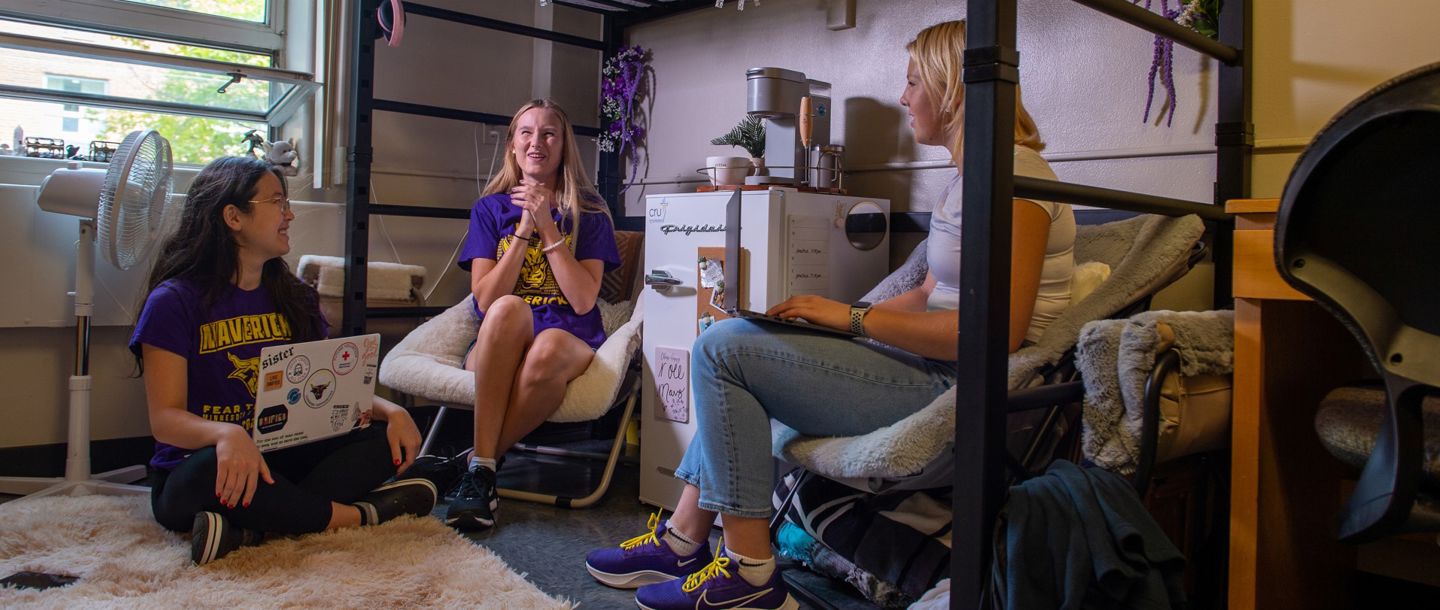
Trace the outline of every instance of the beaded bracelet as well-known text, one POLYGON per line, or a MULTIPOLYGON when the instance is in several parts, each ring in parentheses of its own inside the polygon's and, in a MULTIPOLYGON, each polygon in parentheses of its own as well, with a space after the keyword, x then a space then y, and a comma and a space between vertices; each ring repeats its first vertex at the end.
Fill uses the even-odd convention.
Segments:
POLYGON ((554 243, 546 246, 542 248, 542 252, 548 253, 561 246, 565 244, 563 238, 562 240, 558 240, 554 243))

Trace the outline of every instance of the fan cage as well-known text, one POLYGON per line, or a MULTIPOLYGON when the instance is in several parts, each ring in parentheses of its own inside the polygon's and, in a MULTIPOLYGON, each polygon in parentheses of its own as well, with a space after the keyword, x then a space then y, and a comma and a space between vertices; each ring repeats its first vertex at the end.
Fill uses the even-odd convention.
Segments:
POLYGON ((128 269, 147 257, 156 244, 172 227, 170 221, 176 217, 167 204, 172 190, 172 162, 170 146, 166 140, 153 130, 131 132, 120 145, 110 163, 100 195, 97 220, 100 249, 107 261, 121 269, 128 269))

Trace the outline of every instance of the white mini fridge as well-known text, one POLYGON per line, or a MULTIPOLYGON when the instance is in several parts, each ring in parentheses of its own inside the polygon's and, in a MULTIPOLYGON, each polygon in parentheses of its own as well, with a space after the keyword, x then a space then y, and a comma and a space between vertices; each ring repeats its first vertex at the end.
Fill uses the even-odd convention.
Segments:
POLYGON ((647 504, 674 509, 684 484, 672 476, 696 429, 689 360, 692 344, 704 326, 724 317, 719 293, 738 288, 739 308, 763 311, 793 295, 818 294, 843 302, 853 302, 877 284, 889 271, 889 200, 805 192, 775 186, 767 190, 741 191, 740 287, 724 287, 722 268, 733 263, 725 258, 727 207, 734 191, 653 195, 646 196, 646 233, 644 245, 643 337, 644 369, 642 397, 640 499, 647 504))

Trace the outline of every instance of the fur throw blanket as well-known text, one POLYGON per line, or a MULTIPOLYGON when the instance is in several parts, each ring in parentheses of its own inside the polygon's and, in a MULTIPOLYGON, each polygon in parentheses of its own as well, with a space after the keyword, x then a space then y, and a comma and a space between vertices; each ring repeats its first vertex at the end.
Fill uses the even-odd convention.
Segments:
POLYGON ((1102 320, 1086 324, 1080 333, 1076 362, 1085 382, 1084 421, 1082 445, 1085 458, 1099 466, 1126 475, 1133 473, 1139 459, 1145 385, 1160 352, 1170 342, 1162 334, 1161 323, 1173 330, 1174 340, 1171 346, 1180 356, 1180 375, 1227 374, 1233 371, 1233 310, 1195 312, 1156 311, 1143 313, 1126 320, 1102 320))
MULTIPOLYGON (((1038 342, 1009 356, 1007 387, 1012 390, 1037 385, 1039 371, 1059 361, 1074 345, 1084 323, 1109 316, 1166 285, 1185 272, 1187 257, 1204 232, 1204 223, 1194 215, 1176 218, 1142 216, 1097 226, 1083 226, 1077 232, 1075 247, 1077 264, 1096 260, 1113 268, 1109 278, 1082 301, 1073 304, 1052 323, 1038 342)), ((861 436, 833 438, 807 437, 779 423, 772 422, 772 439, 777 457, 863 490, 876 491, 904 478, 906 487, 918 488, 930 483, 946 485, 952 464, 948 457, 955 424, 956 392, 953 387, 914 414, 894 424, 861 436)), ((871 302, 890 298, 922 283, 926 275, 925 242, 920 243, 904 264, 864 297, 871 302)))

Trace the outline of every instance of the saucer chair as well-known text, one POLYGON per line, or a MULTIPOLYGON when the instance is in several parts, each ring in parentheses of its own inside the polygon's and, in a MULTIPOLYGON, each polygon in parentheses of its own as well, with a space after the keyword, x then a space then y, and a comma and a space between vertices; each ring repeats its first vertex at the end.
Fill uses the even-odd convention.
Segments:
POLYGON ((1440 491, 1440 306, 1440 267, 1435 264, 1436 234, 1440 227, 1440 94, 1440 62, 1408 72, 1369 91, 1335 116, 1299 158, 1285 187, 1276 220, 1276 265, 1282 277, 1329 312, 1353 335, 1382 379, 1380 385, 1341 387, 1324 398, 1315 422, 1322 444, 1335 456, 1363 470, 1339 521, 1339 539, 1348 542, 1364 542, 1403 532, 1440 530, 1440 513, 1435 492, 1440 491))
MULTIPOLYGON (((598 481, 586 488, 564 493, 547 493, 507 487, 503 470, 498 494, 502 497, 578 508, 588 506, 599 500, 607 490, 625 443, 626 430, 638 396, 642 308, 637 306, 638 283, 637 272, 642 254, 643 232, 616 231, 616 240, 622 262, 620 266, 604 275, 598 304, 607 336, 584 374, 569 383, 563 402, 547 422, 517 445, 533 453, 554 457, 604 458, 605 464, 598 481), (543 438, 556 427, 614 417, 618 411, 618 424, 607 454, 581 453, 532 443, 533 438, 543 438)), ((378 379, 385 387, 412 396, 417 404, 435 404, 440 406, 419 453, 429 455, 449 409, 473 410, 475 391, 474 373, 463 368, 468 348, 479 327, 473 311, 473 296, 468 295, 462 301, 419 326, 392 349, 382 362, 378 379)))

